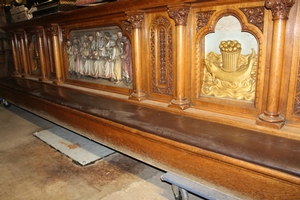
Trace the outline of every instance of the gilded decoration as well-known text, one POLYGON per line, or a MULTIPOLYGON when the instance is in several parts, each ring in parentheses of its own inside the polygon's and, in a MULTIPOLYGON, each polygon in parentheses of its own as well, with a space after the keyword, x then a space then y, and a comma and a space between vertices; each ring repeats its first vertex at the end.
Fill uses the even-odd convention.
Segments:
POLYGON ((253 101, 255 97, 256 81, 257 55, 253 48, 251 53, 247 55, 241 55, 242 45, 236 40, 228 40, 226 41, 221 41, 219 47, 222 54, 218 54, 214 52, 209 52, 206 56, 204 63, 205 67, 204 72, 204 78, 201 92, 204 95, 219 97, 224 97, 236 99, 241 100, 253 101))
POLYGON ((115 86, 125 88, 132 88, 132 50, 130 40, 125 36, 120 28, 116 26, 112 26, 108 27, 104 27, 71 31, 65 45, 65 53, 68 66, 67 72, 69 80, 77 80, 104 85, 115 86))
POLYGON ((282 19, 287 20, 288 18, 291 7, 294 5, 295 1, 296 0, 266 0, 265 7, 266 5, 266 8, 271 10, 272 12, 273 19, 282 19))
POLYGON ((155 93, 165 94, 172 95, 172 29, 170 21, 164 17, 156 17, 151 24, 150 33, 150 38, 151 44, 150 42, 151 64, 151 91, 155 93))
POLYGON ((255 7, 251 8, 241 8, 240 10, 246 15, 248 22, 254 25, 260 29, 263 33, 264 23, 264 7, 255 7))
POLYGON ((210 18, 215 11, 207 11, 203 12, 198 12, 196 13, 197 23, 197 28, 196 30, 197 32, 202 28, 207 25, 208 22, 210 18))

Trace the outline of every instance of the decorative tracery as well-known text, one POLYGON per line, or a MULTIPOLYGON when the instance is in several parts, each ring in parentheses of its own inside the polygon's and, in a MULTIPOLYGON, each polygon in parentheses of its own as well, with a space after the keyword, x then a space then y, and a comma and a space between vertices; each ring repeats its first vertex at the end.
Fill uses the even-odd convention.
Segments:
POLYGON ((170 95, 172 94, 172 29, 169 20, 163 17, 158 17, 153 20, 151 25, 150 32, 150 53, 151 57, 150 61, 151 69, 151 91, 155 93, 165 94, 170 95))

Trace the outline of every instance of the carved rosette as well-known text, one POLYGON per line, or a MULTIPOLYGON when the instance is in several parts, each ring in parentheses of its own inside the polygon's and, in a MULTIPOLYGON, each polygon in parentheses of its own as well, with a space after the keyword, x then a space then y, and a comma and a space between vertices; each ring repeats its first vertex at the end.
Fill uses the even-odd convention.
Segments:
POLYGON ((294 5, 295 1, 296 0, 266 0, 265 4, 266 8, 271 10, 272 12, 273 20, 283 19, 286 20, 288 19, 289 13, 292 6, 294 5))
POLYGON ((151 24, 150 33, 150 40, 151 68, 152 81, 151 82, 151 91, 155 93, 165 94, 172 95, 172 29, 170 21, 164 17, 156 17, 151 24))
POLYGON ((263 33, 264 23, 264 7, 255 7, 251 8, 240 8, 241 11, 246 15, 248 22, 254 25, 260 29, 263 33))
POLYGON ((204 12, 198 12, 196 13, 197 23, 197 28, 196 30, 197 32, 202 28, 207 25, 210 18, 215 11, 206 11, 204 12))
POLYGON ((175 22, 176 26, 181 25, 186 26, 187 22, 188 15, 190 10, 190 7, 170 7, 168 10, 169 17, 173 19, 175 22))
POLYGON ((142 28, 142 22, 144 18, 144 13, 142 12, 136 12, 132 13, 127 13, 127 21, 131 23, 132 27, 133 28, 138 29, 142 28))

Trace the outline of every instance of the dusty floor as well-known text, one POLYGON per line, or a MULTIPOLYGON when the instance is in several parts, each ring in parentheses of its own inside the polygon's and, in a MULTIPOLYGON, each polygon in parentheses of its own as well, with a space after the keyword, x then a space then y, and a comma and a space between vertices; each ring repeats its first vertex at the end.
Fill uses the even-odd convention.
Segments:
MULTIPOLYGON (((55 125, 21 109, 15 106, 8 108, 0 107, 0 200, 56 200, 58 199, 69 200, 159 200, 174 199, 169 183, 161 182, 160 177, 164 172, 121 154, 117 153, 98 161, 91 165, 83 167, 76 164, 70 159, 34 136, 33 133, 53 127, 55 125)), ((190 200, 196 200, 201 198, 190 195, 190 200)))

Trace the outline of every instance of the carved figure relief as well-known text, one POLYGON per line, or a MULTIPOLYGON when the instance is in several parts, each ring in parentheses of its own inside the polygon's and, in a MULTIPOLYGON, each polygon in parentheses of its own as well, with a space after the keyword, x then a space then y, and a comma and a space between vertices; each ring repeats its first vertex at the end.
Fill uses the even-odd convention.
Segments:
POLYGON ((212 96, 225 98, 231 98, 239 100, 253 101, 255 97, 257 62, 257 42, 252 38, 248 39, 250 34, 244 36, 242 32, 234 30, 238 21, 235 17, 231 16, 231 17, 219 20, 222 22, 215 29, 220 29, 222 34, 218 35, 218 31, 217 31, 206 38, 206 45, 212 45, 215 47, 206 47, 207 52, 204 61, 204 73, 201 94, 202 95, 212 96), (219 40, 219 44, 215 42, 219 40), (242 54, 243 50, 246 54, 242 54), (225 31, 223 27, 226 27, 225 31))
POLYGON ((150 32, 150 47, 151 59, 150 63, 151 67, 151 91, 155 93, 159 93, 163 94, 172 95, 172 36, 172 29, 171 24, 168 19, 162 17, 158 17, 153 20, 151 25, 150 32))
POLYGON ((69 37, 66 41, 65 48, 65 53, 67 57, 68 69, 68 75, 69 79, 77 79, 83 81, 92 82, 107 85, 116 85, 119 87, 132 87, 132 52, 131 44, 128 38, 124 35, 119 27, 114 26, 95 29, 90 29, 71 31, 69 37))

